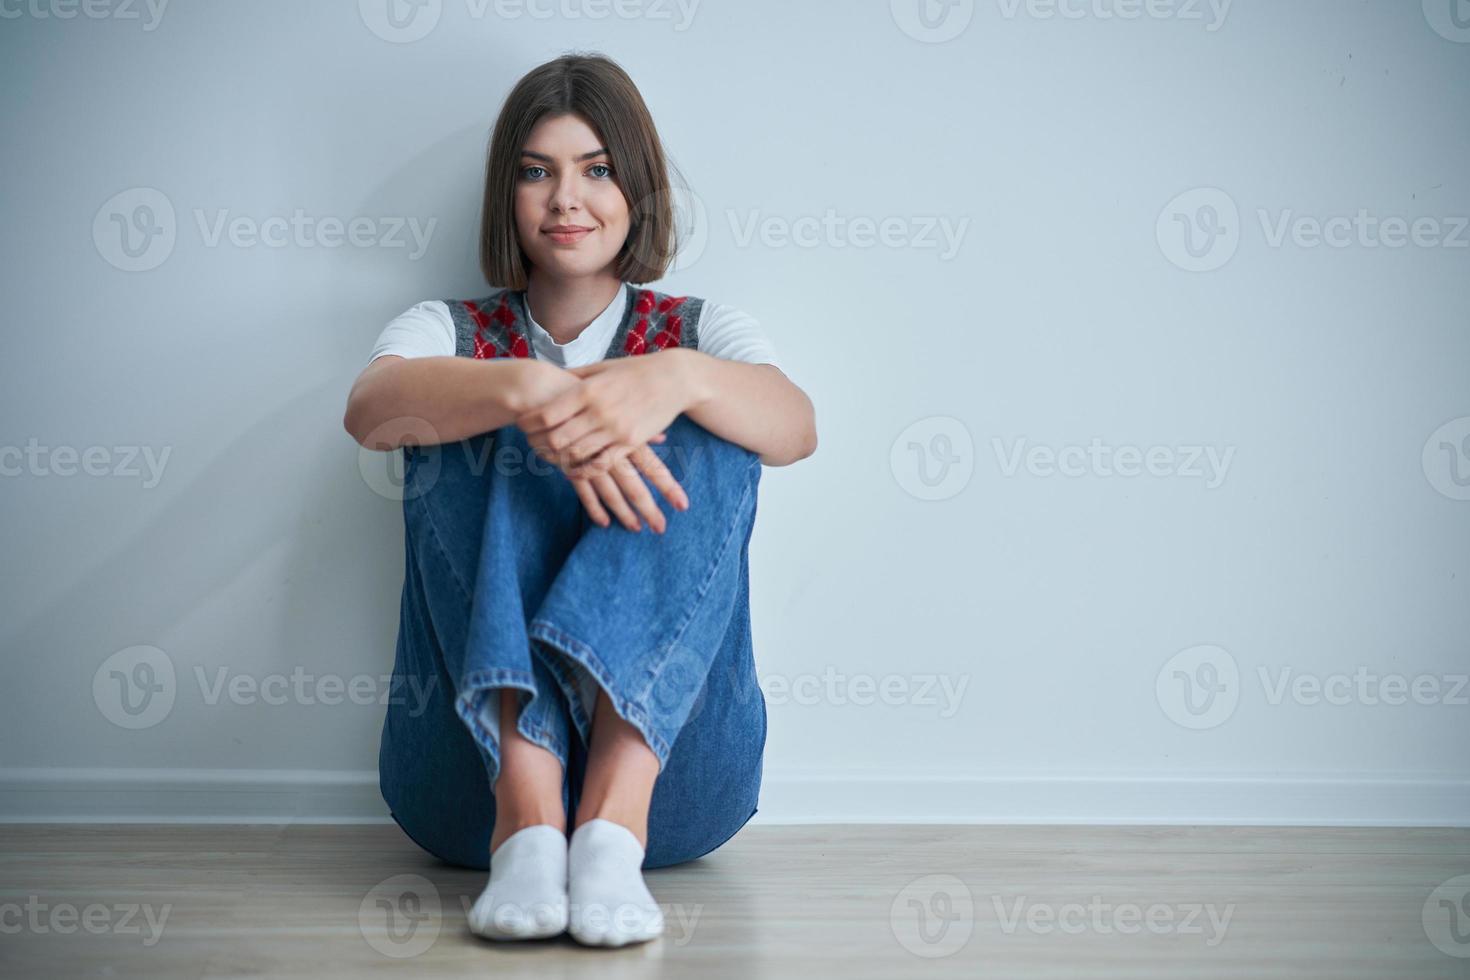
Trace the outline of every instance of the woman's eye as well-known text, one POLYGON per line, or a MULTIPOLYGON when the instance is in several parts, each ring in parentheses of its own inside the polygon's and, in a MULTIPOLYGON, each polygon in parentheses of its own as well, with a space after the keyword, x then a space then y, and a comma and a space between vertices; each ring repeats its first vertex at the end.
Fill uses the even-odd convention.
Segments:
MULTIPOLYGON (((532 180, 540 180, 546 172, 546 168, 536 165, 530 165, 521 169, 520 173, 522 178, 532 180)), ((600 179, 605 179, 612 176, 612 170, 609 164, 602 163, 595 163, 589 169, 589 173, 600 179)))

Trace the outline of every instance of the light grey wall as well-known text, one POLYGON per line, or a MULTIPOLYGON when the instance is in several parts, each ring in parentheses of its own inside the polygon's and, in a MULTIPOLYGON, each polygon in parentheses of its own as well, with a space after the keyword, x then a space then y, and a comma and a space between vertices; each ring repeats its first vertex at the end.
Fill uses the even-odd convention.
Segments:
MULTIPOLYGON (((379 455, 361 454, 339 425, 347 391, 383 322, 417 300, 479 294, 474 247, 484 144, 500 100, 524 71, 568 49, 600 49, 623 63, 639 85, 693 194, 700 236, 667 287, 733 304, 759 317, 818 408, 820 451, 797 466, 765 471, 751 561, 757 658, 771 706, 767 767, 776 813, 808 814, 829 785, 828 815, 862 817, 881 805, 862 786, 1098 779, 1147 818, 1170 810, 1148 777, 1256 789, 1261 819, 1284 813, 1262 787, 1301 777, 1359 789, 1391 818, 1423 817, 1428 799, 1468 800, 1470 601, 1470 28, 1452 19, 1450 2, 991 0, 932 6, 927 27, 915 3, 625 2, 609 17, 591 0, 431 0, 401 29, 387 21, 383 2, 92 4, 37 0, 0 18, 4 193, 3 524, 1 759, 11 778, 87 781, 103 770, 205 771, 368 772, 375 764, 381 706, 321 703, 286 686, 284 704, 250 703, 249 687, 274 675, 343 680, 390 671, 402 571, 401 518, 379 455), (140 647, 174 674, 172 705, 135 718, 120 711, 111 670, 135 671, 140 647), (236 237, 299 212, 312 223, 279 248, 236 237), (138 256, 125 251, 117 220, 164 229, 138 256), (330 246, 322 218, 350 224, 372 244, 330 246), (1140 475, 1116 475, 1117 451, 1138 451, 1140 475), (1430 795, 1394 794, 1383 778, 1415 780, 1430 795), (1343 697, 1313 704, 1312 683, 1343 697)), ((1086 818, 1086 793, 1047 804, 985 799, 986 814, 1086 818)))

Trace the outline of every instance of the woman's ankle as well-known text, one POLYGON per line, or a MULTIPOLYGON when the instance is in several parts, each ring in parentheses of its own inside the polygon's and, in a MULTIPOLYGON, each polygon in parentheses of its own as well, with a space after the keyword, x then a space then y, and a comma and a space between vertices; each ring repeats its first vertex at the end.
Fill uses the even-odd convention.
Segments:
POLYGON ((554 806, 535 806, 513 810, 497 805, 496 817, 490 841, 490 850, 492 854, 505 840, 518 831, 530 827, 544 824, 554 826, 565 834, 567 830, 567 822, 564 810, 559 803, 554 806))

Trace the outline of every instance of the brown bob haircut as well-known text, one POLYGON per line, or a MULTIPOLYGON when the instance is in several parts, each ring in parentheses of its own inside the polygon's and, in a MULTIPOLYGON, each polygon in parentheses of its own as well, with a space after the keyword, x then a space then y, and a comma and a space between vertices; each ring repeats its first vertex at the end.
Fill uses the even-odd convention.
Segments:
POLYGON ((514 198, 522 151, 534 126, 545 116, 581 115, 601 138, 611 159, 615 179, 630 205, 629 234, 615 262, 620 280, 640 284, 662 279, 678 250, 667 161, 649 110, 631 78, 618 64, 603 55, 571 53, 539 66, 525 75, 509 93, 495 123, 488 154, 480 236, 480 265, 486 280, 492 286, 521 290, 527 288, 529 263, 519 244, 514 217, 514 198))

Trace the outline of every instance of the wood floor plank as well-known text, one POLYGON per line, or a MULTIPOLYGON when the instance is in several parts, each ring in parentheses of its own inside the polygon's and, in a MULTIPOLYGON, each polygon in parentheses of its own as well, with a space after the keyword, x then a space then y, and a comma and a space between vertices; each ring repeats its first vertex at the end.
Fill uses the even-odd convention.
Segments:
POLYGON ((665 909, 668 931, 656 942, 614 951, 582 948, 567 937, 533 943, 489 943, 468 933, 464 913, 484 885, 483 873, 445 866, 424 854, 391 825, 175 826, 9 825, 0 830, 0 976, 235 977, 486 976, 630 977, 699 975, 720 978, 1066 977, 1087 978, 1218 977, 1470 978, 1470 906, 1449 905, 1468 890, 1434 893, 1440 884, 1470 873, 1470 829, 1425 828, 753 825, 703 860, 646 873, 650 888, 665 909))

